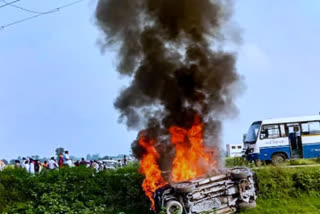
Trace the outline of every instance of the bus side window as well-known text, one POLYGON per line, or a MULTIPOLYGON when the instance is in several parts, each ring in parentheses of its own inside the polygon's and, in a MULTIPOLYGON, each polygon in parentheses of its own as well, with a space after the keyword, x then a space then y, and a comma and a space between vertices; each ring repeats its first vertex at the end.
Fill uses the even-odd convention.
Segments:
POLYGON ((286 125, 282 124, 281 123, 280 128, 281 137, 286 137, 287 135, 286 128, 285 130, 285 126, 286 125))
POLYGON ((310 134, 320 134, 320 125, 319 121, 314 121, 316 122, 310 122, 308 123, 309 127, 309 130, 310 134))
POLYGON ((262 139, 266 139, 268 138, 272 139, 275 138, 279 138, 280 136, 280 134, 279 125, 266 125, 262 127, 260 138, 262 139))
POLYGON ((301 123, 301 127, 302 135, 309 135, 310 134, 309 125, 308 123, 301 123))

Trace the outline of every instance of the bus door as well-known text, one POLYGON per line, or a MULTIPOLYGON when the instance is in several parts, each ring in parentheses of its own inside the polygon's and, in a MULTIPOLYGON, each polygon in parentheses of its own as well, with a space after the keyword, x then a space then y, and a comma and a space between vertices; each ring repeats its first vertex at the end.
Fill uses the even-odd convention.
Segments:
POLYGON ((291 124, 287 124, 288 135, 290 148, 291 152, 291 158, 295 159, 296 158, 303 158, 303 151, 301 134, 300 125, 297 123, 293 123, 291 124))

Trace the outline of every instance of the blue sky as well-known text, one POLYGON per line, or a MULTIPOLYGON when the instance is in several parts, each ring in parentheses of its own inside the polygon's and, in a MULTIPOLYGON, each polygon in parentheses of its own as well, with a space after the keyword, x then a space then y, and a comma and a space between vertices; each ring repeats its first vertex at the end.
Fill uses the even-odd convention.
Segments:
MULTIPOLYGON (((89 0, 46 16, 6 28, 0 32, 0 158, 10 159, 16 157, 37 154, 41 156, 52 156, 56 147, 61 146, 68 149, 74 156, 84 156, 89 153, 115 155, 129 152, 131 142, 136 136, 136 132, 127 130, 124 124, 118 124, 118 113, 113 106, 114 100, 127 81, 116 73, 116 61, 115 52, 110 50, 102 55, 97 43, 102 36, 94 24, 95 0, 89 0)), ((267 118, 318 114, 320 111, 319 90, 320 45, 319 41, 320 29, 319 21, 320 2, 316 0, 303 1, 293 0, 273 1, 267 0, 236 1, 233 20, 241 28, 243 41, 241 45, 233 48, 238 52, 237 70, 244 78, 246 89, 235 101, 239 109, 239 115, 234 118, 226 118, 222 138, 224 144, 241 142, 242 135, 253 121, 267 118)), ((66 0, 55 0, 48 2, 37 0, 21 0, 17 5, 40 11, 45 11, 70 2, 66 0)), ((5 24, 32 15, 11 7, 0 8, 0 26, 5 24)))

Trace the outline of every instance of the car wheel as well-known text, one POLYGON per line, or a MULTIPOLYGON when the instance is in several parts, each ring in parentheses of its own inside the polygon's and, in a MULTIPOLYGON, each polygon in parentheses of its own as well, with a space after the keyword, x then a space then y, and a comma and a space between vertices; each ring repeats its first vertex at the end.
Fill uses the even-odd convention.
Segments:
POLYGON ((275 165, 279 165, 284 163, 286 159, 286 156, 285 155, 281 153, 276 153, 278 154, 274 154, 272 157, 272 164, 275 165))
POLYGON ((182 214, 183 212, 183 207, 181 203, 177 201, 173 200, 169 201, 166 205, 166 214, 182 214))
POLYGON ((247 178, 252 175, 252 171, 248 168, 244 167, 238 167, 236 168, 232 168, 231 171, 231 176, 235 179, 242 179, 247 178))

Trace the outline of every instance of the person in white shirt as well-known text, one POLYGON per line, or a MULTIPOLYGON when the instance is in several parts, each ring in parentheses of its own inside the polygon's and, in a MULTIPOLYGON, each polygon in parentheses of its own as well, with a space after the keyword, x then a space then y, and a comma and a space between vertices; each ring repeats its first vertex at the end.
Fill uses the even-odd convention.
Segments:
POLYGON ((34 174, 35 172, 34 162, 31 158, 30 160, 29 169, 29 173, 34 174))
POLYGON ((26 158, 24 157, 23 156, 21 163, 21 168, 24 169, 25 167, 26 158))
POLYGON ((65 151, 64 158, 64 165, 66 165, 70 167, 72 166, 72 162, 70 158, 69 157, 69 152, 67 151, 65 151))
POLYGON ((99 170, 99 165, 97 161, 95 159, 92 164, 92 168, 96 169, 97 173, 99 170))
POLYGON ((28 160, 27 158, 24 162, 24 169, 28 172, 29 172, 30 162, 29 158, 28 160))
POLYGON ((54 159, 54 157, 51 157, 51 158, 48 163, 48 168, 52 170, 53 169, 59 168, 58 164, 57 163, 54 159))

